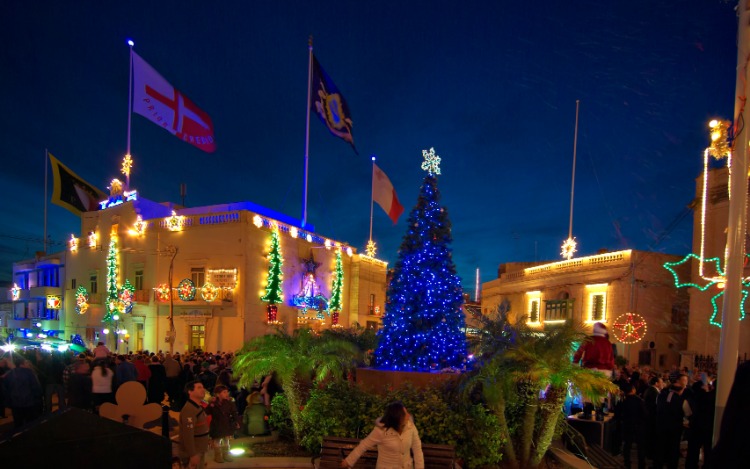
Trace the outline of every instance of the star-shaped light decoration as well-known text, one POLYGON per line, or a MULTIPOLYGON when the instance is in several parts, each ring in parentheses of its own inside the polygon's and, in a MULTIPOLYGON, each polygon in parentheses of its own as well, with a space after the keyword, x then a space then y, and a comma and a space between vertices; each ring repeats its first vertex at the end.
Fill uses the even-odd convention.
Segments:
MULTIPOLYGON (((714 286, 720 291, 711 298, 711 303, 713 307, 713 313, 708 322, 715 326, 721 327, 720 316, 719 318, 717 299, 725 293, 724 289, 726 278, 725 273, 722 268, 720 259, 715 257, 704 259, 704 263, 713 263, 716 272, 715 276, 703 279, 706 281, 705 286, 690 282, 682 282, 674 268, 683 264, 694 258, 700 260, 700 256, 690 253, 681 260, 674 262, 668 262, 664 264, 664 268, 668 270, 673 274, 676 288, 689 287, 697 288, 699 291, 703 292, 714 286)), ((745 318, 744 304, 749 292, 745 287, 750 287, 750 278, 742 280, 742 299, 740 303, 740 320, 745 318)), ((750 254, 745 256, 750 259, 750 254)))
POLYGON ((640 315, 633 313, 627 313, 619 316, 614 322, 612 327, 615 338, 625 344, 633 344, 639 342, 644 338, 647 328, 645 319, 640 315))
POLYGON ((577 244, 574 238, 570 237, 566 239, 561 247, 561 256, 569 261, 577 251, 577 244))
POLYGON ((376 244, 373 240, 369 240, 367 243, 366 248, 366 255, 374 258, 376 254, 376 244))
POLYGON ((421 165, 421 169, 427 171, 431 175, 440 175, 441 173, 439 166, 441 159, 435 152, 434 148, 430 148, 430 150, 422 150, 423 156, 425 160, 421 165))

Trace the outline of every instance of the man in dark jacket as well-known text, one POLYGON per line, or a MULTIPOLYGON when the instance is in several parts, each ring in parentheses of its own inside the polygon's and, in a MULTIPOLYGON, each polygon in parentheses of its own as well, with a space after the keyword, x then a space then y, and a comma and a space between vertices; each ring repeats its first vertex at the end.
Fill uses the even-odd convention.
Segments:
POLYGON ((655 460, 656 444, 657 399, 664 386, 664 382, 660 376, 654 376, 649 381, 649 387, 643 392, 643 398, 647 414, 645 427, 644 431, 645 435, 645 450, 647 459, 655 460))
POLYGON ((684 419, 692 414, 689 404, 684 395, 688 380, 687 375, 679 375, 672 385, 661 392, 657 399, 657 423, 656 427, 657 441, 657 453, 654 467, 661 468, 665 462, 669 469, 677 469, 680 455, 680 445, 682 434, 685 424, 684 419))
POLYGON ((43 391, 39 380, 27 360, 20 355, 17 354, 13 356, 13 360, 15 367, 5 374, 3 378, 3 382, 5 393, 6 405, 11 408, 14 422, 14 428, 17 429, 34 420, 41 415, 42 402, 43 391))
POLYGON ((634 386, 629 383, 623 384, 623 391, 625 395, 625 399, 619 403, 615 411, 615 415, 621 428, 623 443, 623 450, 624 464, 626 469, 630 469, 631 465, 631 454, 632 444, 635 443, 637 447, 638 469, 645 469, 646 465, 645 458, 645 450, 644 429, 646 422, 646 408, 642 399, 636 395, 634 386))

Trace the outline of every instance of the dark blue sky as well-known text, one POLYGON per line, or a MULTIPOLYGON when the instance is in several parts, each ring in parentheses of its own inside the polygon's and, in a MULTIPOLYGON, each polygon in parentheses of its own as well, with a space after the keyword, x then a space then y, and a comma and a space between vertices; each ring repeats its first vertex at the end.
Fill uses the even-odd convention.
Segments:
MULTIPOLYGON (((443 160, 439 188, 453 224, 454 258, 465 287, 473 290, 475 269, 480 267, 482 282, 495 278, 499 262, 559 259, 559 244, 567 237, 576 98, 581 100, 573 232, 583 256, 601 249, 648 249, 692 199, 707 138, 706 123, 715 116, 731 118, 736 64, 736 2, 716 0, 648 1, 376 1, 79 2, 75 1, 10 1, 0 3, 0 136, 3 170, 0 174, 0 199, 5 217, 0 234, 0 280, 9 281, 12 261, 32 256, 42 246, 45 148, 89 182, 103 189, 118 175, 127 135, 128 37, 135 39, 137 53, 213 118, 218 150, 210 155, 182 142, 137 114, 132 116, 132 152, 135 163, 131 184, 145 199, 179 202, 179 184, 187 183, 187 205, 195 206, 248 200, 298 218, 301 211, 309 34, 314 36, 314 53, 349 102, 358 157, 345 142, 331 136, 317 119, 310 122, 309 220, 319 233, 364 248, 368 235, 372 153, 393 183, 406 211, 395 227, 376 205, 373 230, 380 257, 393 263, 423 178, 421 150, 434 147, 443 160)), ((49 205, 49 235, 60 243, 81 230, 78 218, 62 208, 49 205)), ((681 255, 690 251, 692 220, 689 216, 653 249, 681 255)))

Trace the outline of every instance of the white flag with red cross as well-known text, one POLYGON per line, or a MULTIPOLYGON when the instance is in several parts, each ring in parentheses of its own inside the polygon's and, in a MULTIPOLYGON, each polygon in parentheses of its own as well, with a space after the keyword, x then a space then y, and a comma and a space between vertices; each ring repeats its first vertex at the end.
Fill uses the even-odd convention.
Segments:
POLYGON ((182 140, 208 153, 213 153, 216 149, 213 124, 209 116, 167 81, 153 68, 133 51, 133 111, 145 117, 182 140))

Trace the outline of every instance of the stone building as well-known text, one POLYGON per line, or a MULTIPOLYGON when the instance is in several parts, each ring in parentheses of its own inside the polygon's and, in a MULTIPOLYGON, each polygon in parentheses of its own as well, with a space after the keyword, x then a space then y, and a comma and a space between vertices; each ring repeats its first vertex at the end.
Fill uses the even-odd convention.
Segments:
MULTIPOLYGON (((693 254, 685 263, 691 267, 690 279, 682 281, 695 287, 686 287, 690 297, 690 312, 687 347, 687 354, 717 358, 719 349, 723 300, 723 282, 712 282, 711 278, 717 275, 717 262, 721 269, 726 269, 725 254, 727 234, 729 204, 728 189, 728 170, 724 167, 707 170, 705 214, 703 208, 704 179, 702 175, 696 179, 696 205, 694 211, 693 238, 693 254), (703 238, 703 252, 704 262, 702 275, 700 265, 701 243, 703 238)), ((740 320, 739 355, 742 359, 750 359, 750 319, 740 320)), ((750 275, 750 270, 746 261, 743 277, 747 279, 750 275)), ((747 301, 743 301, 743 311, 748 308, 747 301)), ((745 287, 745 298, 749 289, 745 287)), ((748 251, 747 241, 745 251, 748 251)))
MULTIPOLYGON (((681 350, 685 349, 687 342, 688 298, 684 290, 678 290, 669 271, 663 268, 663 263, 678 261, 679 257, 659 253, 631 250, 624 250, 554 262, 538 263, 507 263, 499 265, 498 278, 482 284, 482 314, 492 314, 500 308, 509 312, 512 320, 524 320, 532 329, 546 330, 568 320, 581 324, 590 332, 594 322, 604 322, 610 331, 610 340, 617 346, 617 354, 625 357, 629 363, 638 363, 663 368, 679 364, 681 350), (627 321, 626 313, 636 313, 631 322, 627 321), (645 328, 641 325, 638 316, 645 321, 645 328), (633 334, 626 332, 629 323, 633 334)), ((689 266, 679 266, 678 271, 688 275, 689 266)))
POLYGON ((19 287, 15 298, 10 291, 5 307, 7 331, 19 336, 55 336, 68 340, 77 334, 89 346, 102 339, 112 350, 168 350, 173 337, 173 350, 182 352, 197 349, 216 351, 237 350, 251 338, 273 332, 279 326, 290 332, 298 327, 325 328, 334 326, 332 316, 326 307, 331 297, 337 252, 341 253, 343 271, 342 308, 337 324, 347 327, 356 324, 378 328, 384 307, 387 263, 361 254, 346 243, 321 236, 309 225, 301 227, 299 221, 248 202, 188 208, 153 202, 127 192, 103 202, 100 210, 83 213, 80 237, 72 236, 67 251, 14 264, 14 280, 19 287), (261 300, 269 273, 268 255, 272 230, 278 230, 282 256, 283 302, 276 305, 276 324, 269 324, 269 305, 261 300), (48 297, 57 297, 57 310, 40 306, 48 297), (126 293, 126 280, 133 287, 126 293))

